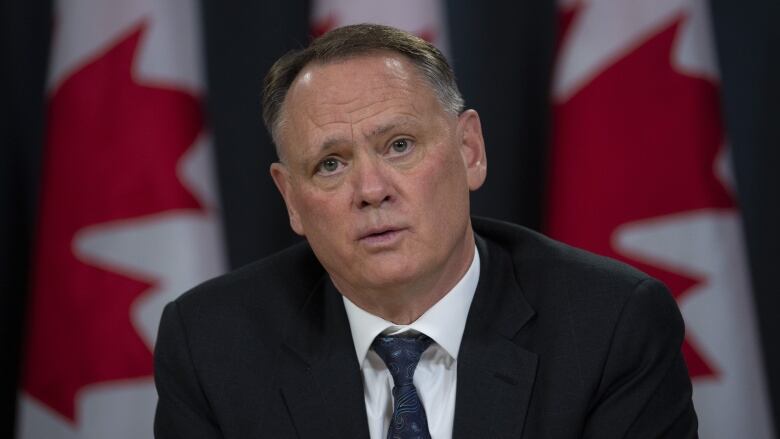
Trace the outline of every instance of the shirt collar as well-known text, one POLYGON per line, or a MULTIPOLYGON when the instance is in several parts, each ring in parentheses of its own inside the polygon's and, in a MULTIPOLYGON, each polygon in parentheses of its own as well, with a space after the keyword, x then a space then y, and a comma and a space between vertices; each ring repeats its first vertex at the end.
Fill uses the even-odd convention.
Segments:
POLYGON ((448 353, 452 358, 456 360, 470 307, 480 275, 480 259, 476 246, 470 267, 457 284, 443 297, 414 322, 408 325, 397 325, 361 309, 347 298, 342 296, 349 322, 358 361, 361 367, 371 345, 376 336, 383 332, 398 333, 413 330, 423 333, 432 339, 448 353))

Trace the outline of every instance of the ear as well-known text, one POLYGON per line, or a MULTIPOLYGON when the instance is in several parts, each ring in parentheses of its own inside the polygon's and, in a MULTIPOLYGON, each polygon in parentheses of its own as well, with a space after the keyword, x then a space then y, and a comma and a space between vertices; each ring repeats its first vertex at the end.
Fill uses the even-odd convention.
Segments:
POLYGON ((484 142, 479 115, 476 111, 471 109, 463 112, 458 118, 458 128, 459 138, 461 143, 460 148, 462 157, 466 168, 468 185, 470 190, 474 191, 481 187, 486 178, 487 168, 487 162, 484 142))
POLYGON ((300 219, 295 203, 293 192, 290 172, 287 166, 278 162, 274 162, 270 168, 270 172, 275 184, 281 195, 285 203, 287 209, 291 227, 296 234, 305 236, 304 229, 300 219))

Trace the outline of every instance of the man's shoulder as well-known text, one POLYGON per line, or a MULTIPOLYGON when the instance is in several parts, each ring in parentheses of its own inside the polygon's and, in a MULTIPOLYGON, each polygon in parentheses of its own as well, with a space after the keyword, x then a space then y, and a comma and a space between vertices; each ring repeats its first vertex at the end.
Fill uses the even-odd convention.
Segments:
POLYGON ((285 314, 299 309, 312 291, 324 278, 325 272, 306 242, 301 242, 276 253, 204 282, 185 292, 174 301, 180 310, 195 312, 200 315, 233 315, 240 311, 263 314, 285 314))
POLYGON ((496 252, 503 253, 511 260, 515 278, 527 300, 535 307, 556 306, 561 302, 578 303, 580 313, 609 308, 620 308, 619 304, 626 303, 642 284, 653 284, 653 295, 660 301, 672 300, 662 284, 641 271, 622 262, 567 245, 527 228, 506 222, 482 218, 474 218, 473 223, 476 234, 484 239, 496 252))
POLYGON ((530 272, 543 276, 566 274, 570 276, 601 277, 620 279, 633 283, 649 277, 646 274, 625 263, 578 248, 568 245, 528 228, 507 222, 493 219, 474 217, 473 222, 475 232, 484 239, 509 253, 517 270, 524 272, 530 272))
MULTIPOLYGON (((555 424, 571 431, 567 436, 599 436, 608 431, 625 431, 622 436, 637 437, 642 431, 654 437, 665 436, 660 432, 679 431, 673 437, 694 437, 696 427, 696 418, 691 403, 690 383, 680 349, 684 335, 683 321, 674 299, 662 283, 623 263, 568 246, 525 228, 493 220, 475 219, 473 225, 491 261, 490 275, 499 278, 511 275, 518 288, 508 290, 516 292, 515 303, 531 308, 532 317, 513 337, 514 342, 537 358, 539 367, 535 371, 536 389, 530 404, 535 407, 536 422, 527 424, 526 432, 541 437, 555 424)), ((497 295, 503 291, 491 291, 497 295)))

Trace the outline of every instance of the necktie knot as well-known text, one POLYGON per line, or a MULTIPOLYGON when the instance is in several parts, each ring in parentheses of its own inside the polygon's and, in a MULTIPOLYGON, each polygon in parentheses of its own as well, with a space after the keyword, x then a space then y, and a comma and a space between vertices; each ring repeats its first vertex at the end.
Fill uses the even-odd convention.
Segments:
POLYGON ((395 386, 401 386, 408 385, 412 383, 413 376, 421 355, 431 345, 432 340, 424 334, 414 334, 404 333, 395 335, 379 335, 374 341, 372 345, 375 351, 385 363, 393 378, 395 386))

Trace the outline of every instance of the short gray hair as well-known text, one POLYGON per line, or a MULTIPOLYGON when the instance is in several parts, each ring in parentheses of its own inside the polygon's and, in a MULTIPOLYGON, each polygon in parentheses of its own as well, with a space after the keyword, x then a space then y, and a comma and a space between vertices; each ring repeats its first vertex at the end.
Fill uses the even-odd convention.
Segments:
POLYGON ((264 79, 263 108, 263 117, 265 124, 275 143, 279 155, 278 131, 280 126, 282 109, 288 90, 301 71, 308 65, 315 62, 324 63, 382 51, 390 51, 404 55, 415 66, 430 85, 445 111, 457 115, 463 111, 464 101, 456 83, 455 76, 452 69, 441 52, 434 46, 421 38, 407 32, 388 26, 373 24, 358 24, 337 28, 316 39, 306 48, 289 52, 276 61, 264 79))

